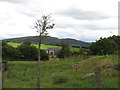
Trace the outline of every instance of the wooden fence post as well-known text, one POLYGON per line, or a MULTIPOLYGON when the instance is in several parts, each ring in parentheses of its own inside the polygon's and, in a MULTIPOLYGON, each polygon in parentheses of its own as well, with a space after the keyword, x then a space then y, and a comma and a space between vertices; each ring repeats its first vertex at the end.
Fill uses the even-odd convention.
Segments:
POLYGON ((95 77, 96 81, 95 79, 95 84, 96 88, 100 88, 100 71, 101 71, 100 67, 97 67, 95 71, 95 77))

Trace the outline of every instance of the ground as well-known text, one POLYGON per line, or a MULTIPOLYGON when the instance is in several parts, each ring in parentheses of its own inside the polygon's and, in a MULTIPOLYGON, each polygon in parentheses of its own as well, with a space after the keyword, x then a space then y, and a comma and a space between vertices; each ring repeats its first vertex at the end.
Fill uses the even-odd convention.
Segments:
MULTIPOLYGON (((118 56, 116 55, 109 55, 107 56, 92 56, 86 59, 80 56, 76 57, 67 58, 63 60, 55 59, 50 59, 50 61, 41 61, 40 66, 40 80, 41 88, 95 88, 95 76, 93 76, 82 79, 80 77, 83 75, 94 72, 96 67, 98 66, 100 67, 105 66, 106 68, 102 72, 100 82, 101 80, 101 88, 117 88, 118 86, 118 70, 116 70, 112 68, 106 67, 110 65, 114 65, 118 63, 118 56), (74 64, 77 64, 78 66, 78 70, 77 70, 71 66, 74 64)), ((3 73, 3 87, 6 88, 34 88, 38 87, 36 85, 36 63, 38 62, 32 61, 8 61, 8 70, 4 72, 3 73)))

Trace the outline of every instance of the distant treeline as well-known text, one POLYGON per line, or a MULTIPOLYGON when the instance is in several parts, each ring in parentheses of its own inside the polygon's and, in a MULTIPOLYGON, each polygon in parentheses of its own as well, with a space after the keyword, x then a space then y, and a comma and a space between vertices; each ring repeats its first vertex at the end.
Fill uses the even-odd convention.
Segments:
MULTIPOLYGON (((58 59, 59 58, 64 58, 72 56, 76 56, 81 55, 85 57, 89 57, 89 55, 102 55, 115 54, 119 54, 120 50, 120 36, 115 36, 115 35, 105 38, 101 38, 95 42, 94 42, 88 47, 82 47, 73 45, 72 47, 80 48, 78 53, 78 50, 77 52, 73 51, 71 53, 70 48, 71 44, 70 46, 67 44, 63 43, 62 42, 60 46, 61 46, 60 50, 55 53, 58 59)), ((26 41, 21 44, 21 45, 16 48, 13 47, 7 44, 7 41, 3 40, 2 43, 2 56, 4 60, 32 60, 30 61, 37 60, 38 58, 38 51, 36 47, 31 45, 31 42, 30 41, 26 41)), ((49 60, 49 55, 47 54, 45 50, 40 50, 41 54, 41 60, 49 60)))

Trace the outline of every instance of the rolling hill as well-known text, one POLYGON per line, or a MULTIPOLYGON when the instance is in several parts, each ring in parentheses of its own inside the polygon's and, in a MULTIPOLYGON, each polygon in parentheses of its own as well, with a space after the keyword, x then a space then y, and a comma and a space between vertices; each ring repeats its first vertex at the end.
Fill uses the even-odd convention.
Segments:
MULTIPOLYGON (((68 38, 61 39, 54 37, 46 36, 48 37, 41 37, 44 39, 42 43, 46 44, 55 45, 60 45, 61 42, 65 42, 65 43, 73 46, 77 46, 86 47, 90 46, 90 43, 81 41, 79 40, 68 38)), ((30 41, 36 43, 34 42, 38 42, 38 36, 28 36, 26 37, 14 38, 6 39, 4 40, 15 42, 19 42, 30 41)))

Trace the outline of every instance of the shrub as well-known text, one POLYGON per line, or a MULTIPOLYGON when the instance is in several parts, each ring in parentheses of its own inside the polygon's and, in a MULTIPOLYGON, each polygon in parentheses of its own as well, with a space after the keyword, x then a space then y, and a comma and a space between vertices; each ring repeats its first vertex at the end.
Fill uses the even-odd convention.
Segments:
MULTIPOLYGON (((31 42, 27 41, 25 42, 19 46, 18 47, 18 48, 21 53, 22 54, 21 59, 26 60, 32 60, 30 61, 35 60, 37 61, 38 57, 38 50, 35 46, 31 46, 31 42)), ((40 50, 41 54, 40 53, 41 57, 41 60, 45 61, 49 60, 48 54, 43 50, 40 50)))
POLYGON ((7 45, 7 41, 6 40, 2 40, 2 46, 6 46, 7 45))
POLYGON ((42 61, 46 61, 49 60, 49 56, 46 52, 45 50, 40 50, 41 54, 39 55, 41 55, 41 59, 42 61))
POLYGON ((26 41, 22 43, 25 45, 31 45, 31 42, 30 41, 26 41))
MULTIPOLYGON (((2 54, 3 60, 30 60, 31 61, 39 59, 38 58, 38 50, 35 46, 31 46, 31 42, 29 41, 27 41, 22 44, 16 48, 13 47, 8 45, 7 42, 8 41, 3 41, 2 44, 2 54)), ((45 61, 49 60, 49 56, 48 55, 44 50, 40 50, 41 54, 41 60, 45 61)))
POLYGON ((91 44, 90 48, 92 53, 92 55, 101 55, 114 54, 116 50, 119 50, 120 48, 119 49, 120 44, 119 46, 120 42, 120 36, 111 36, 113 37, 103 38, 101 37, 100 39, 95 42, 91 44))
POLYGON ((14 48, 15 47, 10 46, 5 42, 3 42, 2 45, 3 45, 2 48, 2 54, 3 60, 11 60, 20 59, 21 54, 18 49, 14 48))
POLYGON ((63 58, 71 56, 71 54, 72 54, 70 50, 69 45, 68 45, 64 43, 63 43, 60 50, 57 52, 57 57, 59 58, 63 58))
POLYGON ((18 47, 19 52, 20 51, 22 55, 21 54, 21 59, 30 60, 37 60, 37 54, 38 52, 36 47, 35 46, 31 46, 31 43, 27 41, 25 42, 19 46, 18 47))
POLYGON ((88 58, 91 53, 90 49, 81 48, 79 52, 79 54, 86 58, 88 58))

